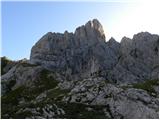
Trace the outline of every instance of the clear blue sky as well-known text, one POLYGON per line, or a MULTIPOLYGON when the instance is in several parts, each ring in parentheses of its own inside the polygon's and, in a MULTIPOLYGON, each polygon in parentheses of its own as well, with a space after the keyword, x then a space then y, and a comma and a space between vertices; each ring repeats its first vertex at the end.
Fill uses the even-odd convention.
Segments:
MULTIPOLYGON (((107 2, 50 2, 2 2, 2 42, 2 56, 6 56, 11 59, 16 60, 24 58, 29 58, 30 54, 31 47, 45 34, 50 31, 53 32, 59 32, 63 33, 66 29, 70 32, 74 32, 77 27, 84 24, 89 20, 96 18, 101 22, 104 28, 106 35, 107 41, 112 35, 118 41, 120 41, 122 36, 126 35, 130 36, 141 31, 147 31, 154 30, 153 33, 157 31, 153 29, 154 25, 150 27, 151 26, 145 27, 140 22, 138 25, 143 27, 134 28, 135 26, 132 20, 131 22, 132 17, 125 17, 127 16, 131 16, 135 17, 136 10, 142 6, 137 7, 137 3, 129 3, 113 2, 115 3, 107 2), (126 29, 130 26, 132 30, 126 29), (129 34, 123 34, 127 32, 129 34), (133 24, 132 26, 129 25, 133 24)), ((144 11, 141 13, 144 14, 144 11)), ((148 24, 148 22, 145 23, 148 24)))

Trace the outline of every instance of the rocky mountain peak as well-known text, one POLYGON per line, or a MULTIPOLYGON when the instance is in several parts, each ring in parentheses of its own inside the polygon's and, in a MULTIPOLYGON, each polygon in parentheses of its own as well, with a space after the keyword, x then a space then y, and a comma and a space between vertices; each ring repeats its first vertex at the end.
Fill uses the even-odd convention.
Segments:
MULTIPOLYGON (((92 76, 98 73, 107 79, 115 80, 121 82, 131 82, 135 81, 148 79, 152 76, 157 79, 157 72, 153 72, 153 75, 150 76, 153 69, 158 63, 158 53, 159 49, 158 48, 159 36, 157 35, 151 34, 147 32, 142 32, 137 34, 133 36, 133 40, 124 36, 119 44, 113 37, 107 42, 105 42, 105 37, 102 25, 100 23, 96 18, 92 20, 87 22, 86 24, 79 27, 75 30, 75 33, 70 33, 65 30, 64 34, 60 33, 52 33, 50 32, 43 36, 33 47, 31 53, 30 61, 35 64, 39 64, 51 70, 57 71, 61 71, 66 72, 69 76, 74 75, 79 76, 83 78, 92 76), (130 73, 127 77, 117 78, 121 76, 120 75, 117 70, 127 73, 126 72, 130 73), (141 71, 142 75, 138 75, 141 71), (142 65, 147 63, 147 66, 142 65), (132 68, 128 66, 133 66, 132 68)), ((157 71, 157 68, 154 70, 157 71)))
POLYGON ((76 39, 80 41, 80 43, 82 43, 90 45, 94 44, 98 42, 104 42, 105 40, 105 36, 103 28, 99 21, 96 19, 91 20, 93 21, 88 21, 86 24, 81 26, 76 29, 75 34, 76 39))
POLYGON ((31 53, 30 60, 21 60, 17 62, 11 61, 5 57, 1 58, 1 67, 2 75, 1 79, 2 93, 1 100, 2 98, 2 118, 39 118, 37 119, 46 118, 63 118, 67 119, 80 118, 90 119, 93 118, 108 119, 110 118, 119 119, 123 118, 128 119, 140 119, 159 118, 159 79, 159 36, 157 35, 146 32, 142 32, 135 35, 132 39, 125 37, 124 36, 119 44, 113 37, 106 43, 102 26, 98 20, 94 19, 76 29, 75 33, 70 33, 66 31, 62 33, 49 32, 42 37, 32 48, 31 53))
POLYGON ((110 45, 118 43, 113 37, 111 37, 108 42, 109 45, 110 43, 110 45))
POLYGON ((157 44, 159 40, 159 36, 154 34, 152 34, 148 32, 141 32, 137 34, 136 33, 133 37, 133 40, 134 44, 139 44, 147 46, 151 46, 149 45, 152 44, 156 43, 157 44))
POLYGON ((94 29, 97 33, 98 31, 100 35, 103 36, 104 36, 104 32, 103 28, 101 24, 97 19, 93 19, 92 21, 88 21, 85 25, 86 28, 94 29))
POLYGON ((120 45, 120 43, 116 41, 112 36, 106 44, 108 47, 109 45, 109 48, 113 50, 116 54, 118 56, 120 45))
POLYGON ((152 35, 151 33, 147 32, 139 32, 141 33, 134 34, 133 38, 137 39, 136 38, 148 37, 152 35))
POLYGON ((125 36, 121 39, 121 43, 127 43, 133 41, 131 39, 125 36))

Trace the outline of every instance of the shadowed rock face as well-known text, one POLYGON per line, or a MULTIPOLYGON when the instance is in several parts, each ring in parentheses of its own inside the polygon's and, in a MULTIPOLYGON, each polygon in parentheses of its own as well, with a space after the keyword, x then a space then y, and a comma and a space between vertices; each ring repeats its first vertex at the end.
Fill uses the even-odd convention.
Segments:
POLYGON ((118 83, 129 83, 146 80, 147 79, 154 79, 158 78, 158 53, 159 49, 158 48, 159 36, 151 34, 147 32, 142 32, 137 34, 131 39, 126 37, 122 38, 121 43, 116 42, 113 37, 107 42, 105 42, 105 37, 102 25, 101 25, 97 19, 95 19, 79 27, 75 31, 75 33, 68 33, 66 30, 64 34, 56 33, 52 33, 50 32, 43 36, 33 47, 31 51, 30 61, 35 64, 39 64, 51 70, 56 71, 60 71, 65 74, 71 77, 82 78, 87 78, 93 76, 100 76, 115 82, 118 83))
POLYGON ((159 37, 158 35, 153 35, 147 32, 142 32, 135 35, 134 35, 132 40, 128 38, 124 37, 121 42, 120 49, 120 59, 119 59, 117 64, 111 72, 110 71, 109 77, 111 80, 114 79, 119 83, 124 82, 130 83, 151 79, 157 79, 158 77, 158 69, 159 63, 158 59, 159 37))

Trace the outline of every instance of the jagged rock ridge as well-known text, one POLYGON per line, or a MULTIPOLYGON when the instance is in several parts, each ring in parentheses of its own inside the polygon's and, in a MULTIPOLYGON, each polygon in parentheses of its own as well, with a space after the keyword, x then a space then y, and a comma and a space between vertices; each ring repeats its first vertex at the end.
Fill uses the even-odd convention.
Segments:
POLYGON ((158 72, 156 72, 158 69, 158 54, 159 48, 158 50, 159 36, 157 35, 153 35, 147 32, 142 32, 137 34, 131 39, 124 37, 120 43, 116 42, 113 37, 107 42, 105 42, 105 37, 102 25, 98 22, 99 21, 95 19, 89 22, 82 26, 77 28, 74 34, 66 32, 64 34, 54 33, 48 33, 45 35, 33 46, 30 59, 32 63, 39 64, 49 69, 63 72, 72 78, 74 76, 78 76, 78 78, 85 78, 90 77, 95 74, 115 82, 120 83, 124 82, 129 83, 151 79, 158 79, 158 72))
POLYGON ((61 118, 89 118, 87 119, 96 118, 106 118, 104 119, 113 118, 134 118, 138 119, 143 118, 159 118, 159 83, 158 74, 159 64, 158 60, 159 52, 159 36, 157 35, 146 32, 142 32, 134 35, 132 39, 124 37, 119 44, 113 37, 106 43, 104 32, 102 26, 97 19, 94 20, 90 21, 76 29, 75 33, 68 33, 66 30, 64 34, 58 33, 52 33, 50 32, 43 36, 32 48, 30 60, 11 61, 5 58, 1 58, 2 66, 1 70, 2 72, 1 83, 2 89, 1 104, 2 118, 61 118))

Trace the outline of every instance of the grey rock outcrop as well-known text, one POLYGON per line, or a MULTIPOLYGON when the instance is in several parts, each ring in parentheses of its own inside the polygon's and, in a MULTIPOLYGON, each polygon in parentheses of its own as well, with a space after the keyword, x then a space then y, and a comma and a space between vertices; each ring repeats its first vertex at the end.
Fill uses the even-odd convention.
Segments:
POLYGON ((31 65, 27 63, 18 63, 13 67, 5 74, 1 77, 2 93, 2 95, 5 94, 5 93, 17 88, 18 87, 25 85, 26 86, 30 86, 30 88, 33 84, 35 80, 36 82, 38 74, 44 69, 40 66, 31 65))
POLYGON ((154 79, 158 79, 159 57, 158 53, 159 49, 159 36, 157 35, 153 35, 147 32, 144 32, 134 35, 132 40, 128 38, 124 37, 121 42, 120 50, 121 54, 120 53, 120 58, 117 64, 111 72, 110 70, 109 78, 112 79, 116 80, 119 83, 124 82, 129 83, 140 82, 145 80, 154 79))
POLYGON ((105 36, 102 25, 100 24, 98 20, 94 19, 92 20, 94 21, 90 21, 86 23, 86 24, 82 26, 77 28, 74 34, 75 34, 75 42, 76 40, 79 44, 77 45, 91 45, 95 44, 99 42, 104 42, 105 40, 105 36))
POLYGON ((157 35, 151 34, 147 32, 142 32, 135 35, 132 39, 125 37, 122 38, 121 43, 116 42, 113 37, 107 42, 105 42, 105 37, 102 25, 100 24, 98 20, 94 19, 93 21, 90 21, 83 25, 77 28, 74 33, 68 33, 66 30, 64 34, 56 33, 52 33, 50 32, 43 36, 33 47, 31 51, 30 61, 35 64, 39 64, 51 70, 56 71, 60 71, 71 79, 84 78, 88 78, 92 76, 96 76, 103 77, 117 83, 132 83, 145 80, 152 79, 158 79, 158 72, 159 64, 158 66, 159 36, 157 35))
POLYGON ((101 75, 106 76, 106 72, 107 72, 112 69, 113 65, 114 66, 118 59, 118 50, 120 46, 121 45, 112 38, 108 44, 105 43, 105 37, 104 32, 102 26, 98 21, 99 20, 94 19, 93 21, 89 21, 86 25, 77 28, 74 34, 72 33, 65 32, 64 34, 54 33, 48 33, 44 36, 33 46, 30 59, 32 63, 39 64, 40 64, 45 67, 52 70, 63 71, 70 76, 72 75, 72 77, 75 75, 83 78, 92 76, 93 75, 101 75))
POLYGON ((158 104, 159 106, 158 98, 152 96, 148 94, 149 93, 144 90, 130 87, 124 89, 124 88, 117 85, 108 83, 102 78, 96 78, 92 79, 85 79, 81 81, 78 81, 74 87, 68 95, 63 99, 65 102, 82 103, 92 105, 106 105, 106 106, 110 112, 109 114, 114 118, 122 118, 133 119, 158 118, 158 104))
POLYGON ((1 78, 2 94, 2 118, 83 118, 106 118, 104 119, 113 118, 138 119, 147 119, 151 118, 154 119, 159 117, 158 113, 159 109, 159 82, 158 78, 159 70, 159 36, 157 35, 146 32, 142 32, 134 35, 132 39, 125 37, 124 36, 119 44, 112 36, 106 43, 103 28, 97 18, 77 28, 74 33, 64 32, 64 34, 60 33, 55 33, 49 32, 45 35, 32 47, 30 60, 10 61, 4 57, 2 60, 2 74, 1 78))
POLYGON ((1 57, 1 75, 2 75, 6 73, 13 67, 18 63, 16 61, 12 61, 10 60, 6 57, 1 57))

